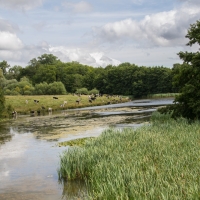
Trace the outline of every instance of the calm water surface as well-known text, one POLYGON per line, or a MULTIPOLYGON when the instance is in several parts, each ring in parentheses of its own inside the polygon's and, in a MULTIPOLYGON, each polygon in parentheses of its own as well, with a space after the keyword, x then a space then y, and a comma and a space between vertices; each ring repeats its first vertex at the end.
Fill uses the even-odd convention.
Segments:
MULTIPOLYGON (((85 189, 83 184, 79 182, 59 184, 58 179, 57 171, 59 164, 59 157, 62 152, 68 148, 66 147, 58 147, 57 145, 58 141, 48 141, 40 139, 30 132, 21 128, 19 130, 15 123, 10 124, 6 124, 1 125, 0 134, 0 200, 48 200, 70 199, 74 199, 73 196, 79 196, 84 189, 85 189)), ((143 100, 125 103, 123 104, 117 104, 104 106, 92 107, 91 109, 114 107, 130 107, 128 106, 140 107, 145 106, 146 108, 158 105, 172 104, 173 99, 163 100, 143 100)), ((81 137, 98 136, 106 128, 96 127, 95 130, 91 130, 77 135, 69 135, 65 140, 75 139, 81 137)), ((133 127, 137 127, 141 125, 126 122, 126 124, 117 124, 116 128, 133 127)), ((110 115, 116 114, 114 115, 125 114, 123 113, 109 112, 97 113, 101 116, 110 115)), ((151 112, 157 109, 152 108, 151 112)), ((88 109, 90 108, 83 108, 80 110, 88 109)))

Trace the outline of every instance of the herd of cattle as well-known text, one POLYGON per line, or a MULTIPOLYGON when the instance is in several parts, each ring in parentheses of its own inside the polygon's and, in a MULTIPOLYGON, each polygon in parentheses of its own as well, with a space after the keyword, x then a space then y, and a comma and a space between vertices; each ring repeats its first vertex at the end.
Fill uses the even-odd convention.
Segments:
MULTIPOLYGON (((50 107, 46 108, 43 106, 41 106, 41 109, 36 110, 38 111, 31 110, 30 112, 30 116, 33 116, 38 115, 38 116, 45 113, 45 111, 49 111, 48 112, 50 116, 52 114, 52 110, 54 110, 50 107)), ((102 97, 102 95, 100 94, 93 94, 88 96, 88 102, 91 103, 96 100, 97 97, 102 97)), ((119 97, 119 100, 117 100, 113 99, 112 101, 108 101, 107 104, 122 102, 122 97, 120 96, 116 96, 119 97)), ((75 104, 80 104, 81 100, 81 95, 77 95, 78 97, 76 101, 75 99, 75 104)), ((17 112, 14 110, 12 113, 13 118, 17 118, 17 112)), ((60 107, 64 108, 66 106, 67 102, 68 101, 64 101, 63 104, 60 105, 60 107)), ((34 98, 34 103, 38 104, 39 102, 39 100, 35 99, 34 98)), ((106 95, 107 99, 111 99, 109 98, 114 96, 110 95, 106 95)), ((53 99, 57 100, 58 98, 59 97, 53 96, 53 99)), ((28 104, 28 100, 25 100, 25 103, 28 104)))

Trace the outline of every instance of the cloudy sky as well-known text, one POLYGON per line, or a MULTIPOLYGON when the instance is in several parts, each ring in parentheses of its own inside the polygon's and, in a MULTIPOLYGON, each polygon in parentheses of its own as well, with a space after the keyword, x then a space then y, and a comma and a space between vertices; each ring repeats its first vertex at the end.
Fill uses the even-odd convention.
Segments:
POLYGON ((172 67, 174 63, 182 63, 177 55, 178 51, 192 50, 185 45, 188 41, 185 37, 190 24, 194 23, 200 19, 200 0, 94 0, 0 0, 0 61, 6 60, 12 66, 17 65, 26 66, 32 58, 36 58, 45 53, 51 53, 57 56, 61 61, 66 62, 75 61, 92 66, 105 66, 109 64, 118 65, 119 63, 128 62, 133 63, 139 66, 159 66, 172 67))

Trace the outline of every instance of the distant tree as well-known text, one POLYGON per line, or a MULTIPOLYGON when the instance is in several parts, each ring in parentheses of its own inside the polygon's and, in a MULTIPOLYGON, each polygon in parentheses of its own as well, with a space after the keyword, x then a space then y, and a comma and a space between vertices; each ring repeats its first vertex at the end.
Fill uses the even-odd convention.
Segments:
POLYGON ((79 88, 81 89, 77 89, 75 93, 78 94, 82 94, 87 95, 88 93, 88 89, 86 88, 79 88))
POLYGON ((57 78, 56 75, 56 66, 54 65, 41 65, 32 78, 34 84, 37 84, 43 82, 51 83, 55 82, 57 78))
POLYGON ((35 89, 34 94, 39 95, 47 95, 48 93, 49 87, 48 83, 44 82, 42 83, 40 83, 35 85, 35 89))
POLYGON ((95 88, 89 91, 90 96, 92 94, 99 94, 99 90, 98 90, 95 88))
POLYGON ((52 82, 54 83, 50 83, 49 86, 48 93, 51 95, 62 95, 66 94, 66 90, 64 84, 61 82, 52 82))
POLYGON ((23 67, 19 66, 15 65, 15 66, 9 68, 9 69, 6 75, 6 79, 10 79, 8 80, 12 79, 15 79, 20 80, 20 75, 22 68, 23 67))
MULTIPOLYGON (((39 55, 37 62, 36 63, 39 62, 40 64, 51 65, 57 64, 55 63, 59 61, 57 57, 52 54, 44 54, 40 56, 39 55)), ((35 64, 35 59, 34 58, 34 62, 35 64)))
POLYGON ((8 80, 5 82, 4 91, 5 94, 8 95, 29 95, 33 94, 34 88, 30 82, 28 78, 24 77, 22 78, 21 78, 19 82, 16 79, 8 80))
POLYGON ((0 69, 2 70, 4 77, 6 75, 8 70, 10 67, 10 65, 6 62, 8 61, 3 60, 5 61, 0 62, 0 69))

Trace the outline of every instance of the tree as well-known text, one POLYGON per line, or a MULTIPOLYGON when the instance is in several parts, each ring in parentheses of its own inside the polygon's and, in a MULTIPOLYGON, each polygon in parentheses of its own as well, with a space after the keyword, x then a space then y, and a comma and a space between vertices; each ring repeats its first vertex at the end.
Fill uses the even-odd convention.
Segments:
MULTIPOLYGON (((51 65, 55 64, 59 61, 57 57, 52 54, 44 54, 38 57, 38 61, 40 64, 51 65)), ((34 59, 32 59, 31 62, 35 64, 36 63, 37 64, 36 60, 34 59)))
POLYGON ((10 80, 11 79, 15 79, 19 80, 21 78, 19 78, 22 68, 23 67, 19 66, 15 65, 15 66, 9 68, 8 72, 7 73, 6 78, 10 80))
MULTIPOLYGON (((181 116, 190 119, 199 119, 200 117, 200 53, 199 51, 195 52, 182 52, 182 51, 178 53, 179 57, 184 61, 181 65, 175 65, 173 71, 174 76, 173 81, 174 86, 178 88, 179 88, 180 95, 178 95, 175 99, 175 105, 169 106, 168 107, 169 110, 173 110, 173 116, 176 117, 181 116)), ((188 44, 186 45, 191 46, 195 44, 199 44, 200 46, 200 21, 198 21, 194 24, 190 25, 190 27, 186 36, 189 40, 188 44)))
POLYGON ((7 71, 10 66, 7 62, 8 61, 3 60, 5 61, 0 62, 0 67, 2 71, 4 76, 7 74, 7 71))

